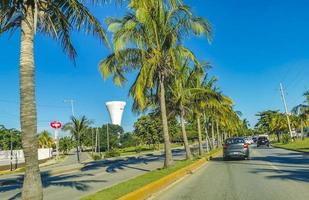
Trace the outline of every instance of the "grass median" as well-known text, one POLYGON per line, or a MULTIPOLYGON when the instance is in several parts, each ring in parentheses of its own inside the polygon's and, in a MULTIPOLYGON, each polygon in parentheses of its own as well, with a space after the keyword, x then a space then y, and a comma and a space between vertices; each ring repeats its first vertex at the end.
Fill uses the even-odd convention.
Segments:
MULTIPOLYGON (((115 185, 109 188, 104 189, 96 193, 82 198, 82 200, 102 200, 100 199, 108 200, 112 200, 117 199, 144 186, 155 181, 160 179, 174 172, 187 166, 202 158, 195 158, 195 159, 190 161, 190 160, 177 161, 176 160, 174 165, 168 168, 164 169, 158 169, 139 176, 124 182, 115 185)), ((220 150, 215 150, 211 152, 209 153, 212 154, 217 152, 220 150)))
POLYGON ((300 151, 305 152, 309 152, 309 138, 305 138, 304 140, 298 139, 292 142, 286 144, 280 143, 273 143, 272 146, 281 148, 285 148, 286 149, 300 151))

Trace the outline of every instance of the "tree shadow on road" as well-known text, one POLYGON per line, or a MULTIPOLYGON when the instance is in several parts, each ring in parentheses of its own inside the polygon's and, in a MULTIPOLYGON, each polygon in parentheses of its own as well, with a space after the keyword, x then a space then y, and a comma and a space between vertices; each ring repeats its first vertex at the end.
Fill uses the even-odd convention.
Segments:
MULTIPOLYGON (((309 158, 305 154, 297 153, 291 152, 293 153, 277 153, 273 155, 269 156, 260 156, 252 157, 251 160, 235 160, 223 161, 222 157, 217 157, 212 159, 212 161, 221 163, 227 165, 246 165, 255 166, 257 167, 249 172, 257 174, 266 173, 266 177, 270 179, 292 180, 297 181, 305 182, 309 183, 309 158)), ((252 168, 247 168, 250 169, 252 168)))
MULTIPOLYGON (((41 174, 43 188, 47 188, 51 186, 55 186, 68 187, 73 188, 80 191, 86 191, 90 189, 89 183, 99 182, 108 182, 104 180, 94 180, 90 179, 82 180, 75 180, 79 178, 93 177, 93 175, 91 174, 84 174, 64 175, 66 174, 60 175, 52 175, 51 176, 49 172, 45 172, 41 174)), ((4 180, 0 180, 0 194, 6 192, 14 190, 17 190, 17 193, 13 196, 8 199, 17 199, 21 197, 21 190, 23 182, 23 175, 19 175, 16 177, 4 180)))
MULTIPOLYGON (((160 154, 159 155, 157 154, 149 153, 144 155, 136 156, 132 156, 124 158, 115 158, 115 160, 106 160, 96 161, 90 162, 85 164, 85 166, 81 168, 81 171, 99 170, 100 169, 104 170, 108 173, 115 173, 120 170, 125 170, 123 169, 129 168, 138 170, 143 171, 150 171, 150 170, 142 168, 140 164, 148 165, 154 162, 161 161, 163 162, 164 158, 164 156, 160 154)), ((172 151, 174 158, 175 162, 177 160, 183 160, 182 156, 184 155, 184 151, 180 149, 174 149, 172 151)))

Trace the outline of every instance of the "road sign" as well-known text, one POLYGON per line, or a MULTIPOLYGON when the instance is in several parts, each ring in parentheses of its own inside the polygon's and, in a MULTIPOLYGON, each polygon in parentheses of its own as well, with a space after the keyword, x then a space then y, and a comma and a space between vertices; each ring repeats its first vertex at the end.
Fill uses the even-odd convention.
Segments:
POLYGON ((61 123, 57 121, 54 121, 50 123, 50 125, 53 129, 57 129, 61 128, 62 124, 61 123))

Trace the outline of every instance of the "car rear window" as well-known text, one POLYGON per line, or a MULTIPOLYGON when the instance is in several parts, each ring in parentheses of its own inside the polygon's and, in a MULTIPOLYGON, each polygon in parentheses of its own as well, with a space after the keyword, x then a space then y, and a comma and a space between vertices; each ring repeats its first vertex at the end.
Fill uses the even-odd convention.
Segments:
POLYGON ((259 137, 258 140, 267 140, 267 138, 265 137, 259 137))
POLYGON ((240 138, 232 138, 234 139, 230 139, 226 140, 226 144, 234 144, 245 143, 244 139, 240 138))

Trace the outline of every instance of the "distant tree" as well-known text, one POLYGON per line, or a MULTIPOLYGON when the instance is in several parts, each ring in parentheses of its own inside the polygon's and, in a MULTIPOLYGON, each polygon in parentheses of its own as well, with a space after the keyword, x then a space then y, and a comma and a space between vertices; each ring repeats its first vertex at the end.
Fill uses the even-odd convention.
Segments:
POLYGON ((12 147, 14 150, 18 149, 22 149, 21 132, 15 129, 8 129, 6 128, 2 125, 0 125, 0 150, 10 150, 11 146, 11 142, 12 143, 12 147))
POLYGON ((66 136, 67 137, 60 138, 59 143, 59 151, 63 153, 63 154, 67 154, 68 152, 74 148, 75 144, 74 139, 73 141, 72 137, 66 136))
POLYGON ((83 116, 79 119, 72 116, 71 118, 71 122, 65 124, 62 128, 62 130, 67 131, 69 131, 76 142, 77 160, 79 163, 80 161, 79 152, 81 148, 81 139, 86 132, 87 134, 87 131, 92 122, 89 120, 84 116, 83 116))
POLYGON ((149 145, 154 145, 152 146, 158 145, 162 140, 163 139, 161 133, 162 135, 162 129, 160 121, 160 118, 157 117, 152 114, 151 116, 151 114, 140 117, 134 124, 134 134, 139 138, 140 138, 143 143, 149 145))
POLYGON ((121 148, 132 147, 137 145, 138 141, 137 141, 135 136, 134 136, 133 132, 128 132, 124 133, 121 137, 120 141, 121 145, 121 148))

